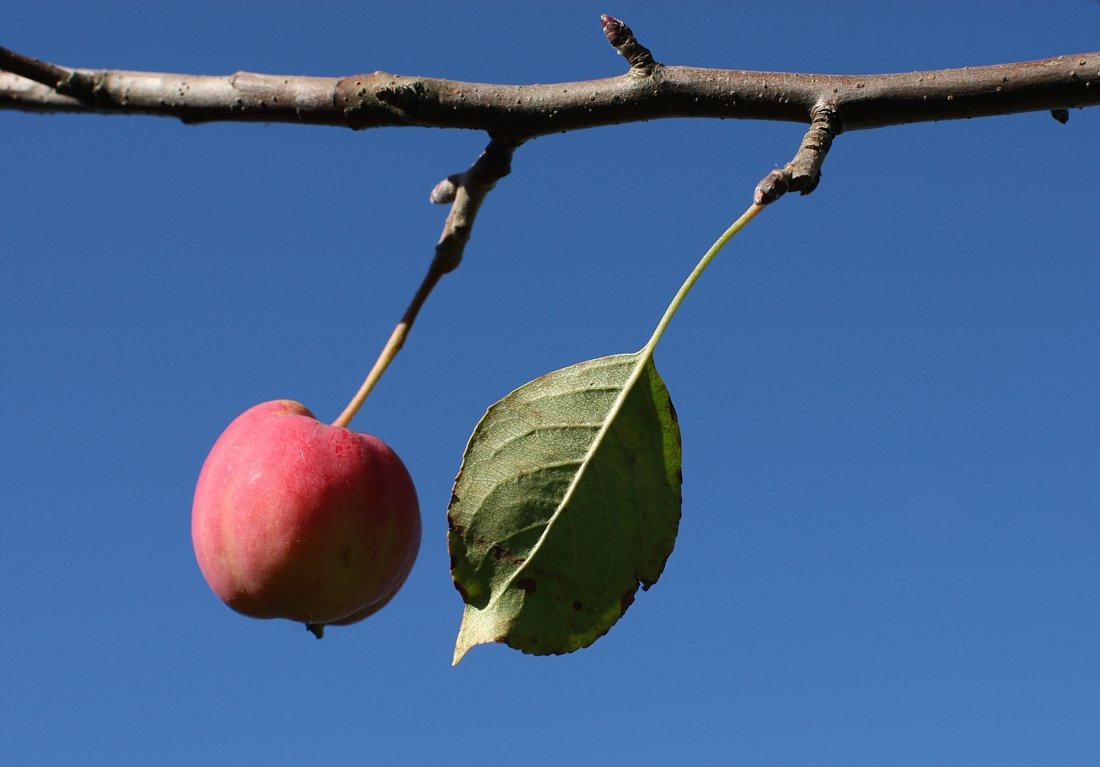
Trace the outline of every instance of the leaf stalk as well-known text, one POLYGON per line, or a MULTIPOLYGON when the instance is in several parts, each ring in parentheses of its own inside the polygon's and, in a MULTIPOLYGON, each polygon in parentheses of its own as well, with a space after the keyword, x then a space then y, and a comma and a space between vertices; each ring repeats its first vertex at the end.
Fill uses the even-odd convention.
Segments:
POLYGON ((713 260, 732 238, 746 226, 765 206, 754 203, 712 244, 681 286, 662 316, 651 337, 640 352, 646 357, 650 357, 678 309, 699 278, 713 260))

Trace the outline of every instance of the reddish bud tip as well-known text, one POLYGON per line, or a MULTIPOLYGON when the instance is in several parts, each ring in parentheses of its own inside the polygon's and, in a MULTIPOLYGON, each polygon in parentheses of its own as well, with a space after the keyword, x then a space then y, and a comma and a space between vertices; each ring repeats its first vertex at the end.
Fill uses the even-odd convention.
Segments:
POLYGON ((628 40, 632 33, 623 21, 604 13, 601 17, 601 22, 605 36, 613 47, 619 48, 628 40))

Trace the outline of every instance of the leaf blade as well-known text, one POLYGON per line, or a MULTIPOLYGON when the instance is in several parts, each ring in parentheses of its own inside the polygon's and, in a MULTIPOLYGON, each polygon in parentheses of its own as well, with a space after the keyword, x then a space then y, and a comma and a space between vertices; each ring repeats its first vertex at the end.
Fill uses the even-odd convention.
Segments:
POLYGON ((475 644, 496 641, 535 654, 558 654, 588 646, 611 628, 630 604, 638 587, 647 588, 657 581, 674 544, 680 515, 680 444, 678 427, 670 397, 647 351, 588 360, 533 380, 492 406, 472 433, 456 482, 448 515, 452 576, 466 604, 455 650, 455 664, 475 644))

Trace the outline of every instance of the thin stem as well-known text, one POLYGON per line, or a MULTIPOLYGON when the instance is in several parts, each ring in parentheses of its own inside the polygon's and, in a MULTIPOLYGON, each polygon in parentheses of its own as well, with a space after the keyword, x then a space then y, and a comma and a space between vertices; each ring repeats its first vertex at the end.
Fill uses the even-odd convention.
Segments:
POLYGON ((356 394, 332 425, 346 428, 403 345, 424 303, 443 275, 457 268, 461 261, 481 204, 498 181, 510 172, 512 157, 520 141, 492 138, 485 150, 467 171, 448 178, 445 184, 441 183, 432 191, 432 202, 452 202, 432 263, 412 300, 356 394))
POLYGON ((698 279, 711 262, 730 240, 754 218, 765 206, 754 203, 721 235, 707 251, 683 283, 662 317, 648 342, 642 350, 644 355, 651 355, 671 320, 698 279))
POLYGON ((395 327, 383 349, 355 395, 332 425, 339 427, 347 427, 404 344, 410 329, 426 299, 445 272, 441 267, 438 260, 433 260, 432 264, 400 321, 395 327))
POLYGON ((395 328, 385 346, 355 395, 332 425, 339 427, 347 427, 403 345, 409 329, 409 323, 401 322, 395 328))
POLYGON ((71 74, 70 70, 20 54, 0 46, 0 69, 5 70, 53 88, 65 80, 71 74))
POLYGON ((59 94, 70 96, 90 104, 92 100, 94 79, 86 73, 58 66, 0 47, 0 70, 7 71, 46 86, 59 94))

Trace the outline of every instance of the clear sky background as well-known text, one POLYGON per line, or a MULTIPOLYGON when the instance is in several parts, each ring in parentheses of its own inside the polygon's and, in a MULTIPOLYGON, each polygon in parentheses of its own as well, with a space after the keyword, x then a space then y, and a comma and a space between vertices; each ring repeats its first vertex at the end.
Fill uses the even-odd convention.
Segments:
MULTIPOLYGON (((543 138, 523 147, 481 214, 465 262, 431 297, 408 345, 354 423, 399 451, 418 485, 426 532, 419 559, 403 592, 375 618, 317 641, 297 624, 241 618, 211 595, 194 561, 189 532, 191 493, 204 456, 226 423, 255 402, 288 396, 331 421, 352 395, 422 276, 446 211, 426 201, 436 180, 467 167, 485 145, 478 133, 225 124, 187 127, 169 119, 0 113, 0 393, 3 397, 0 580, 7 623, 0 637, 0 760, 12 765, 383 764, 1094 765, 1100 763, 1100 260, 1096 187, 1100 110, 1074 112, 1064 127, 1043 113, 843 134, 833 146, 819 191, 769 208, 721 257, 683 307, 655 356, 680 414, 685 458, 682 532, 661 581, 595 646, 567 657, 535 658, 498 646, 476 647, 456 669, 448 665, 463 606, 449 579, 444 512, 466 440, 486 406, 529 379, 583 359, 639 349, 696 258, 746 205, 757 180, 793 155, 803 128, 781 123, 662 121, 543 138)), ((214 74, 246 71, 330 75, 382 70, 519 84, 617 76, 625 67, 600 34, 599 12, 622 16, 662 63, 857 74, 987 64, 1098 49, 1100 6, 1094 2, 586 3, 23 2, 4 9, 1 45, 65 65, 214 74)))

